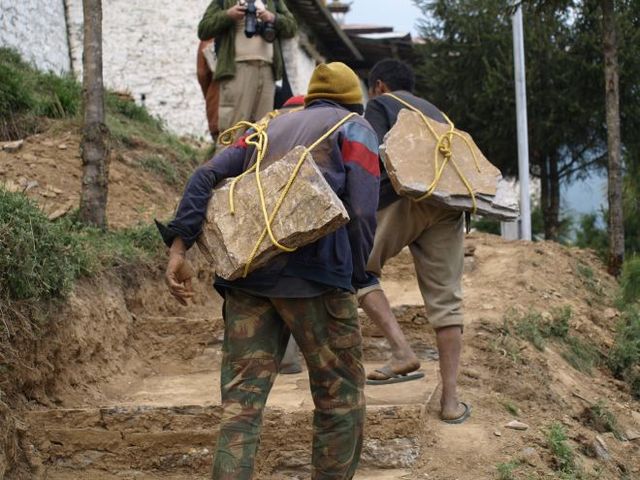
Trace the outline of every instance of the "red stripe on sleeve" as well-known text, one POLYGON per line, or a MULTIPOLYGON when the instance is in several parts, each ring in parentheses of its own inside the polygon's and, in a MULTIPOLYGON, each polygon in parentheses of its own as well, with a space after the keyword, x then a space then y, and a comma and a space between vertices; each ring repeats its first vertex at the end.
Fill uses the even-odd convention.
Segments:
POLYGON ((359 165, 372 175, 379 177, 380 173, 379 161, 378 156, 370 151, 364 144, 354 141, 344 139, 342 145, 342 152, 344 163, 352 162, 359 165))

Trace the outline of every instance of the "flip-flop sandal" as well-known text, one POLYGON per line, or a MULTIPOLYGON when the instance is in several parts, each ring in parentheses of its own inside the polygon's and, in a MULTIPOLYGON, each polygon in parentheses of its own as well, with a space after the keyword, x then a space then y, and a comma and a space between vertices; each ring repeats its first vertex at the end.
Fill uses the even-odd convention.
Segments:
POLYGON ((386 376, 386 379, 367 379, 366 382, 367 385, 385 385, 417 380, 425 376, 423 372, 415 372, 403 374, 393 372, 390 366, 386 366, 379 369, 373 370, 386 376))
POLYGON ((470 417, 472 410, 471 406, 464 402, 459 403, 465 407, 465 409, 464 413, 460 416, 456 418, 452 419, 441 419, 442 422, 455 425, 457 424, 461 424, 467 420, 470 417))

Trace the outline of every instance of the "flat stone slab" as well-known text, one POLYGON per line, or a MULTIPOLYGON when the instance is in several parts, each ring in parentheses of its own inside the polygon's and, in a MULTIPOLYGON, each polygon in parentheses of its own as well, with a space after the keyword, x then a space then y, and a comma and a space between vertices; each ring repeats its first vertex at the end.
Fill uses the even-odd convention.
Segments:
MULTIPOLYGON (((475 195, 477 207, 476 212, 506 220, 517 218, 517 206, 516 199, 512 198, 499 170, 487 160, 468 133, 455 129, 450 143, 451 159, 442 172, 435 189, 426 201, 461 210, 472 210, 471 195, 456 168, 463 174, 475 195)), ((389 177, 395 189, 400 195, 416 198, 423 196, 436 179, 436 159, 437 139, 426 125, 418 113, 403 108, 396 123, 386 136, 381 151, 389 177)), ((430 120, 429 124, 438 136, 446 134, 450 129, 449 125, 430 120)), ((444 162, 444 156, 438 152, 439 166, 444 162)))
MULTIPOLYGON (((237 182, 234 192, 235 213, 231 213, 229 197, 232 182, 228 181, 216 188, 210 202, 206 222, 199 246, 205 255, 212 263, 217 274, 228 280, 234 280, 242 275, 257 242, 264 230, 266 222, 263 213, 257 187, 255 174, 249 174, 237 182)), ((274 235, 280 244, 290 248, 297 248, 311 243, 345 225, 350 219, 342 202, 326 181, 309 153, 308 154, 272 225, 274 235)), ((305 150, 300 146, 269 166, 260 174, 267 210, 271 214, 295 167, 305 150)), ((248 271, 258 269, 281 252, 266 236, 261 243, 248 271)))
MULTIPOLYGON (((217 368, 205 371, 181 375, 156 375, 145 378, 131 385, 128 391, 124 392, 116 400, 118 405, 129 407, 137 406, 168 407, 179 405, 197 405, 212 406, 221 404, 219 384, 221 374, 217 368)), ((423 361, 421 371, 425 372, 425 377, 418 380, 388 385, 365 386, 365 392, 367 405, 400 405, 423 404, 437 385, 437 362, 423 361)), ((268 399, 267 406, 281 409, 285 411, 313 410, 313 405, 307 372, 305 368, 301 374, 278 375, 268 399)), ((369 372, 382 366, 384 362, 365 362, 365 371, 369 372)))

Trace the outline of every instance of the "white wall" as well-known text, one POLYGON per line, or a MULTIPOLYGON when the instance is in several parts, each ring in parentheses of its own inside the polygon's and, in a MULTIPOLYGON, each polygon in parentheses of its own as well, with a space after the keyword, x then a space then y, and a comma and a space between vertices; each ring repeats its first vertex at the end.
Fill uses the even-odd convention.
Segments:
MULTIPOLYGON (((180 134, 208 136, 203 98, 196 77, 197 25, 210 0, 103 0, 103 45, 104 75, 106 86, 111 89, 131 93, 137 103, 144 103, 151 113, 165 120, 169 129, 180 134)), ((0 45, 16 46, 26 58, 31 59, 40 69, 69 72, 71 56, 76 77, 82 79, 82 0, 67 0, 69 40, 67 34, 63 0, 0 0, 0 45)), ((294 94, 304 94, 316 62, 301 48, 299 38, 284 42, 283 49, 287 69, 294 94)))
POLYGON ((305 94, 307 90, 309 81, 316 64, 315 60, 301 47, 300 40, 297 36, 296 38, 289 40, 283 42, 283 54, 285 61, 288 76, 294 95, 298 95, 305 94))
POLYGON ((68 43, 63 0, 0 0, 0 46, 13 48, 20 52, 24 58, 34 64, 40 69, 46 71, 50 70, 57 73, 70 72, 70 64, 68 43))
MULTIPOLYGON (((164 119, 171 130, 183 134, 205 135, 207 131, 204 102, 196 77, 197 25, 210 0, 103 0, 103 30, 104 76, 107 88, 130 92, 138 103, 144 103, 151 113, 164 119)), ((82 0, 68 0, 72 51, 77 73, 81 77, 82 39, 82 0)))

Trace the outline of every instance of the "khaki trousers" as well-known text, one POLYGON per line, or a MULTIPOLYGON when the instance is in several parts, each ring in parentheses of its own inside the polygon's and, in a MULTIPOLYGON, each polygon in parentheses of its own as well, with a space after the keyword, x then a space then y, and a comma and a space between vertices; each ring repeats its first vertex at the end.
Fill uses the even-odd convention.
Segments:
POLYGON ((263 61, 245 61, 236 63, 235 77, 222 80, 220 84, 219 129, 222 132, 243 120, 254 122, 260 119, 273 110, 274 103, 275 85, 271 64, 263 61))
MULTIPOLYGON (((380 278, 384 264, 399 253, 405 246, 409 246, 413 259, 419 286, 425 305, 430 324, 436 329, 448 326, 463 325, 462 300, 462 280, 464 256, 464 216, 462 212, 446 209, 423 202, 415 202, 410 199, 403 197, 377 213, 377 228, 373 247, 368 261, 367 270, 380 278)), ((378 284, 361 290, 357 293, 360 298, 371 291, 382 289, 378 284)))

